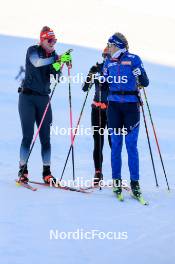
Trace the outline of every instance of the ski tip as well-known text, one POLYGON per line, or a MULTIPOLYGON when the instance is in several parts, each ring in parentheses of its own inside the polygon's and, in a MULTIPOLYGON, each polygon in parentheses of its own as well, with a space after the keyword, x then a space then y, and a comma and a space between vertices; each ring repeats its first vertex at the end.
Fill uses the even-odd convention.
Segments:
POLYGON ((142 197, 139 199, 138 199, 141 204, 144 205, 149 205, 148 201, 144 200, 144 198, 142 197))
POLYGON ((123 195, 116 195, 117 199, 121 202, 125 201, 124 200, 124 199, 123 195))
POLYGON ((16 186, 20 186, 20 184, 16 179, 15 182, 16 186))
POLYGON ((141 195, 141 197, 137 197, 132 194, 131 193, 131 197, 138 201, 140 204, 145 205, 149 205, 149 202, 145 200, 141 195))
POLYGON ((16 179, 15 182, 16 182, 16 186, 23 186, 25 188, 29 189, 33 191, 37 191, 37 188, 34 187, 27 183, 26 184, 24 183, 18 182, 20 181, 16 179))

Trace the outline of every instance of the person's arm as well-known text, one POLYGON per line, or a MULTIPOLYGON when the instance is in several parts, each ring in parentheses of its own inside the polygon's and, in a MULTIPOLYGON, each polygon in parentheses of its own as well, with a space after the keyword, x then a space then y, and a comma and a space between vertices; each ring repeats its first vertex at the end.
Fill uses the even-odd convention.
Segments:
POLYGON ((142 62, 140 58, 138 57, 140 56, 136 56, 133 64, 133 71, 132 71, 134 76, 138 79, 139 85, 146 87, 149 85, 149 80, 145 70, 142 62))
POLYGON ((57 55, 47 58, 40 58, 38 53, 37 50, 38 49, 33 48, 29 48, 28 53, 28 57, 30 61, 34 67, 42 67, 47 65, 51 65, 51 64, 55 63, 58 58, 58 56, 57 55))
POLYGON ((94 66, 93 65, 89 71, 88 76, 87 74, 86 80, 83 85, 82 88, 83 91, 85 92, 89 90, 92 86, 94 83, 93 73, 94 74, 96 74, 98 70, 97 65, 94 66))
POLYGON ((105 63, 104 61, 103 71, 103 75, 107 80, 108 75, 109 77, 108 68, 108 59, 106 59, 105 63))

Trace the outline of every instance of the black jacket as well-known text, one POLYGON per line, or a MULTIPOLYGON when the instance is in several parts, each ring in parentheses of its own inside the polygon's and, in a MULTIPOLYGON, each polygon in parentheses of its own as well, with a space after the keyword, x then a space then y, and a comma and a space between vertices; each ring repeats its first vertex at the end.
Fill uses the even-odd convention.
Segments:
POLYGON ((45 50, 40 46, 36 45, 28 48, 26 56, 26 67, 25 65, 26 70, 25 74, 25 78, 22 85, 23 88, 32 90, 42 95, 48 95, 50 92, 50 74, 54 74, 59 73, 54 70, 52 64, 57 61, 56 60, 58 57, 56 53, 54 52, 48 56, 45 50))
POLYGON ((86 80, 82 88, 83 91, 88 91, 90 85, 93 86, 91 85, 95 84, 95 90, 94 101, 98 102, 107 103, 107 98, 109 90, 109 86, 107 82, 105 81, 104 83, 100 83, 98 79, 94 79, 94 83, 92 83, 90 84, 91 77, 89 76, 92 74, 98 74, 98 76, 103 76, 103 67, 104 63, 97 63, 96 65, 91 68, 86 80))

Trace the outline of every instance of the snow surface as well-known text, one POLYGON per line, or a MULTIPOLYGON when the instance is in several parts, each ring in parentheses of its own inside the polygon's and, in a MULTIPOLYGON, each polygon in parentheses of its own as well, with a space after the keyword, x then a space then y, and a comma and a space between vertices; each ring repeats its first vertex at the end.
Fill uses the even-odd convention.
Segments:
MULTIPOLYGON (((0 243, 0 263, 7 264, 41 263, 45 264, 114 263, 170 264, 174 263, 175 251, 175 222, 174 201, 175 197, 174 182, 175 156, 174 152, 175 140, 174 134, 175 128, 175 106, 174 101, 175 95, 174 82, 175 69, 161 65, 157 65, 144 62, 147 71, 151 81, 147 92, 159 139, 170 186, 172 190, 168 192, 153 137, 151 141, 154 149, 155 163, 160 184, 160 188, 156 190, 143 122, 141 128, 139 140, 141 184, 145 198, 149 201, 150 205, 146 208, 130 197, 128 193, 124 192, 125 202, 121 203, 116 200, 110 189, 97 190, 89 195, 54 189, 39 186, 37 193, 20 187, 16 187, 14 180, 18 172, 19 151, 21 132, 17 106, 18 102, 17 88, 18 84, 14 79, 18 72, 20 65, 24 65, 25 54, 28 46, 34 44, 33 40, 29 39, 4 36, 0 36, 1 47, 0 52, 1 63, 0 74, 0 87, 1 91, 0 102, 1 127, 0 132, 0 162, 1 170, 0 191, 1 209, 0 228, 1 232, 0 243), (105 232, 113 231, 118 232, 128 232, 128 240, 49 240, 50 229, 61 231, 75 231, 79 228, 88 231, 96 229, 105 232)), ((94 173, 92 155, 93 143, 92 136, 76 137, 75 148, 76 176, 91 179, 94 173)), ((74 48, 73 57, 73 66, 72 73, 81 72, 87 74, 89 67, 102 57, 99 50, 74 46, 59 44, 58 49, 60 53, 70 48, 74 48)), ((62 84, 57 87, 52 103, 54 120, 53 124, 62 127, 69 127, 68 102, 68 92, 67 85, 62 84)), ((52 135, 52 171, 54 176, 59 178, 71 139, 67 136, 58 136, 52 135)), ((28 165, 32 180, 41 180, 41 170, 42 166, 40 154, 40 146, 37 142, 28 165)), ((73 109, 74 124, 76 123, 85 95, 81 90, 81 85, 72 85, 73 109)), ((104 148, 104 163, 103 170, 105 179, 111 179, 110 156, 110 151, 106 140, 104 148)), ((86 127, 90 126, 90 116, 93 88, 87 102, 81 124, 86 127)), ((129 179, 126 150, 123 150, 123 178, 129 179)), ((66 170, 65 179, 72 179, 71 161, 66 170)))

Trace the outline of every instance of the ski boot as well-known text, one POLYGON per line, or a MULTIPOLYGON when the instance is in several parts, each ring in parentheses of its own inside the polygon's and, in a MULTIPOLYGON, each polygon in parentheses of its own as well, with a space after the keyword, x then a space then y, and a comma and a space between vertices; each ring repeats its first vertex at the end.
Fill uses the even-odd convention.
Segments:
POLYGON ((56 184, 57 183, 56 178, 51 175, 50 166, 43 166, 43 179, 44 183, 49 184, 56 184))
POLYGON ((96 170, 95 172, 94 179, 93 181, 94 185, 98 185, 101 180, 103 180, 103 175, 101 171, 100 170, 96 170))
POLYGON ((141 197, 141 193, 142 195, 139 183, 139 181, 135 181, 131 180, 130 185, 131 185, 131 189, 134 197, 138 198, 141 197))
POLYGON ((28 172, 27 167, 24 163, 24 165, 20 165, 20 169, 18 173, 19 181, 20 182, 27 184, 29 180, 28 177, 28 172))
POLYGON ((122 193, 122 180, 120 179, 117 179, 113 180, 113 191, 116 195, 119 201, 123 201, 124 199, 122 193))

